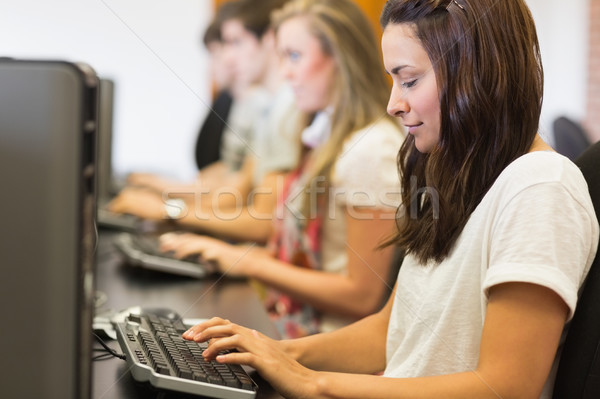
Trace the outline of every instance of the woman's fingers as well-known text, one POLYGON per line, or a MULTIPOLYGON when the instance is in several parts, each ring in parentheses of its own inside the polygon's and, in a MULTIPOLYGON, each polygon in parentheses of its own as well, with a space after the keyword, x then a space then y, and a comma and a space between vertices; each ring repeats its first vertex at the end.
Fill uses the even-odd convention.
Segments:
POLYGON ((208 348, 203 352, 203 356, 208 360, 216 359, 220 363, 248 365, 257 370, 274 387, 284 393, 286 397, 299 397, 296 393, 306 391, 306 384, 314 380, 315 372, 307 369, 301 365, 282 350, 277 341, 273 340, 254 330, 249 329, 219 318, 213 319, 197 325, 184 334, 184 338, 192 337, 197 341, 209 341, 208 348), (291 386, 290 381, 294 382, 291 386))
POLYGON ((227 325, 232 323, 228 320, 217 317, 213 317, 213 318, 198 324, 191 327, 182 335, 185 339, 192 340, 195 336, 199 334, 205 330, 211 327, 222 325, 227 325))
POLYGON ((223 322, 223 323, 211 325, 204 328, 197 332, 191 339, 198 342, 205 342, 215 338, 227 337, 238 334, 243 333, 245 329, 242 327, 230 322, 228 323, 223 322))
MULTIPOLYGON (((211 360, 218 358, 219 356, 226 356, 222 360, 226 360, 229 362, 233 362, 235 357, 233 358, 229 358, 222 352, 227 351, 235 350, 235 353, 261 353, 259 339, 250 332, 250 330, 241 328, 243 329, 237 329, 234 334, 224 337, 220 337, 215 339, 211 338, 208 347, 203 353, 203 355, 206 359, 211 360)), ((248 357, 245 357, 244 365, 245 364, 253 365, 248 363, 248 357)))
POLYGON ((218 254, 218 248, 224 244, 217 240, 210 238, 193 234, 185 233, 187 234, 167 233, 160 237, 161 250, 167 252, 171 251, 174 252, 175 257, 182 258, 197 254, 201 254, 208 260, 215 259, 218 254))
POLYGON ((185 258, 194 255, 200 255, 203 261, 207 261, 214 262, 222 273, 226 273, 232 275, 246 275, 247 270, 244 269, 241 261, 248 262, 249 258, 252 254, 249 248, 235 246, 214 238, 188 233, 184 234, 176 233, 166 233, 161 236, 160 241, 162 251, 167 252, 173 252, 173 255, 178 258, 185 258))
POLYGON ((230 352, 226 354, 217 355, 216 359, 219 363, 232 364, 238 364, 247 365, 251 367, 256 368, 256 357, 253 353, 247 352, 230 352))
POLYGON ((162 250, 169 251, 173 250, 180 246, 184 243, 190 241, 189 233, 179 233, 172 232, 166 233, 161 235, 159 239, 162 250))
POLYGON ((253 339, 257 339, 261 337, 258 333, 225 320, 218 318, 215 318, 192 327, 181 336, 185 339, 200 342, 209 342, 209 346, 203 355, 208 358, 214 359, 221 351, 235 349, 241 351, 248 351, 248 338, 253 339))

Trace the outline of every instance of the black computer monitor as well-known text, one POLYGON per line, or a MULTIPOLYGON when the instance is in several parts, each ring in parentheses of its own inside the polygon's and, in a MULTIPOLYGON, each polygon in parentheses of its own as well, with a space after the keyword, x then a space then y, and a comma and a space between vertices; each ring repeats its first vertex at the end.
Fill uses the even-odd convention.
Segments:
POLYGON ((93 70, 85 65, 66 62, 0 59, 0 319, 0 369, 2 373, 2 397, 85 399, 90 397, 92 321, 94 286, 94 264, 95 166, 97 91, 98 80, 93 70))

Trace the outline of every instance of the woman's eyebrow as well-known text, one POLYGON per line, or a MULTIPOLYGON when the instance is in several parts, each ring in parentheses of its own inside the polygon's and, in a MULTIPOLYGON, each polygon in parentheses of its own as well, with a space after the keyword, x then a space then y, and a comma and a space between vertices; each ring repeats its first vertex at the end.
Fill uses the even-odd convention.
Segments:
MULTIPOLYGON (((394 75, 399 73, 402 69, 406 68, 410 68, 413 66, 407 65, 402 65, 395 67, 391 70, 391 74, 393 74, 394 75)), ((388 74, 390 74, 389 72, 388 74)))

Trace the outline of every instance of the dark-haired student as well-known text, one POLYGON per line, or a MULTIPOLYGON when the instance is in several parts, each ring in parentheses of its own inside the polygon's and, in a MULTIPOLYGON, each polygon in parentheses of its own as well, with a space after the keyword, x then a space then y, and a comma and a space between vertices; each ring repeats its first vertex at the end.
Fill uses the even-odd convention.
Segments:
MULTIPOLYGON (((294 340, 274 341, 257 332, 217 318, 195 326, 183 335, 186 339, 211 342, 203 355, 221 362, 250 364, 286 398, 442 398, 446 399, 551 398, 554 375, 566 327, 577 305, 578 295, 598 246, 598 224, 585 181, 577 167, 544 143, 537 132, 542 99, 543 75, 535 26, 524 0, 441 0, 435 1, 389 0, 382 13, 384 63, 394 82, 387 112, 401 119, 411 134, 400 150, 399 160, 403 193, 396 243, 407 252, 393 295, 382 311, 338 331, 294 340), (221 350, 234 348, 238 351, 218 356, 221 350)), ((332 0, 313 0, 321 4, 332 0)))

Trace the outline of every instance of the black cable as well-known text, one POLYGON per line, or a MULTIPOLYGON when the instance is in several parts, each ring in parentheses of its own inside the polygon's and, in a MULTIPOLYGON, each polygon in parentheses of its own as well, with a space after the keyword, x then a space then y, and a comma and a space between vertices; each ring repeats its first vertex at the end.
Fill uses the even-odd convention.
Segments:
POLYGON ((103 360, 112 359, 114 356, 104 348, 93 348, 93 352, 98 353, 93 357, 92 358, 93 361, 99 360, 103 360))
POLYGON ((99 361, 113 359, 114 357, 112 354, 108 353, 103 353, 105 354, 94 356, 96 357, 92 357, 92 361, 99 361))
POLYGON ((126 356, 124 354, 120 354, 118 353, 107 345, 97 334, 93 333, 92 332, 93 335, 100 344, 105 349, 107 353, 95 357, 91 360, 103 360, 105 356, 109 355, 124 360, 126 360, 126 356), (97 358, 101 358, 102 359, 97 359, 97 358))

